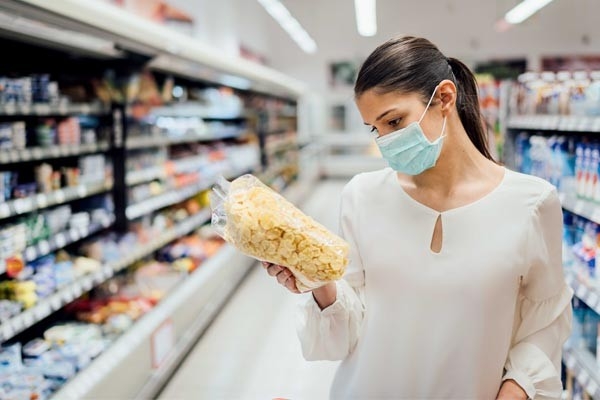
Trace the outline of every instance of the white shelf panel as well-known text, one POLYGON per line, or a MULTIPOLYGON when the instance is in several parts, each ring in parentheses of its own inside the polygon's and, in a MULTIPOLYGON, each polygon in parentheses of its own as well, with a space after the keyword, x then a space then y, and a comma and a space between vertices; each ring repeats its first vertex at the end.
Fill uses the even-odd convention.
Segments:
POLYGON ((589 351, 582 349, 574 349, 566 347, 563 350, 563 358, 566 366, 572 372, 579 383, 594 399, 600 399, 600 368, 594 356, 589 351))
POLYGON ((162 194, 140 202, 127 207, 126 211, 126 215, 129 220, 133 220, 149 213, 183 201, 196 194, 211 187, 215 183, 214 180, 202 180, 202 181, 182 188, 177 190, 170 190, 162 194))
POLYGON ((600 204, 595 203, 591 201, 578 198, 575 194, 559 193, 559 198, 561 202, 564 209, 597 223, 600 224, 600 204))
POLYGON ((571 116, 549 115, 519 115, 509 117, 507 123, 507 127, 511 129, 529 129, 548 130, 568 132, 600 132, 600 117, 594 116, 571 116))
MULTIPOLYGON (((591 287, 582 282, 579 281, 573 272, 567 272, 565 278, 566 282, 573 290, 575 296, 585 303, 597 313, 600 314, 600 292, 597 288, 591 287)), ((577 263, 576 259, 574 262, 577 263)))
POLYGON ((111 190, 113 185, 112 182, 104 182, 93 185, 81 185, 62 189, 51 192, 47 194, 37 194, 29 198, 11 200, 0 204, 0 219, 8 218, 12 216, 19 215, 45 208, 66 203, 98 194, 111 190))
POLYGON ((161 147, 179 144, 202 142, 208 142, 234 138, 243 136, 245 131, 246 130, 238 132, 219 135, 214 133, 210 134, 191 134, 179 137, 173 138, 162 136, 141 136, 128 138, 126 146, 127 149, 136 149, 154 147, 161 147))
POLYGON ((74 300, 89 290, 105 281, 126 267, 158 250, 174 240, 191 232, 210 220, 211 216, 210 210, 205 209, 175 226, 145 245, 140 246, 126 257, 114 263, 104 266, 101 270, 81 277, 61 288, 55 293, 49 297, 40 301, 37 305, 6 321, 0 325, 0 342, 5 341, 22 332, 74 300))
POLYGON ((107 113, 108 109, 100 104, 48 104, 40 103, 38 104, 6 104, 0 105, 0 116, 6 115, 27 116, 31 115, 40 116, 71 115, 84 114, 100 114, 107 113))
POLYGON ((141 170, 128 172, 126 178, 126 185, 131 186, 158 179, 164 179, 167 175, 164 167, 154 167, 141 170))
MULTIPOLYGON (((185 313, 192 307, 198 310, 197 314, 208 314, 203 325, 208 325, 211 316, 215 314, 234 288, 236 284, 255 261, 241 255, 227 244, 216 255, 206 261, 152 310, 135 323, 133 327, 119 338, 102 354, 60 390, 53 398, 64 400, 103 397, 114 398, 133 398, 152 377, 154 373, 149 364, 140 363, 140 358, 149 358, 150 348, 149 342, 152 334, 165 320, 174 320, 175 327, 185 322, 180 314, 185 313), (138 383, 124 377, 117 380, 113 377, 120 372, 133 369, 145 372, 138 383), (223 284, 227 284, 228 288, 224 290, 223 284), (196 297, 200 301, 193 301, 196 297)), ((179 332, 179 337, 183 336, 185 332, 179 332)))
POLYGON ((91 144, 71 145, 44 147, 32 147, 23 149, 1 150, 0 153, 0 164, 32 161, 87 154, 106 151, 109 149, 109 144, 105 142, 91 144))

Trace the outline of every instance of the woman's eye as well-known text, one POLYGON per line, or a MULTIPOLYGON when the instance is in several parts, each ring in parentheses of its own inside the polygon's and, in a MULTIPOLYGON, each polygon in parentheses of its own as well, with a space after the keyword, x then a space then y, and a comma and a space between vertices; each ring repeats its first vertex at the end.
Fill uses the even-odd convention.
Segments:
POLYGON ((401 118, 397 118, 397 119, 392 120, 388 122, 388 125, 393 128, 397 128, 399 125, 401 121, 401 118))
POLYGON ((374 125, 372 128, 371 126, 370 133, 378 133, 377 129, 374 125))

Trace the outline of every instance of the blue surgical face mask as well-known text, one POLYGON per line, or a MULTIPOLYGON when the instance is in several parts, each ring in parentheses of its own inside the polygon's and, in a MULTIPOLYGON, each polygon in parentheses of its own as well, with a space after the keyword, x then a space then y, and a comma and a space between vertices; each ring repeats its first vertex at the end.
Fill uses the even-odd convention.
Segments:
POLYGON ((406 127, 378 138, 376 140, 383 157, 388 163, 391 168, 398 172, 409 175, 417 175, 435 166, 440 154, 443 142, 446 123, 446 116, 443 120, 442 132, 439 137, 434 142, 430 142, 424 134, 420 124, 430 106, 438 87, 436 87, 420 119, 410 124, 406 127))

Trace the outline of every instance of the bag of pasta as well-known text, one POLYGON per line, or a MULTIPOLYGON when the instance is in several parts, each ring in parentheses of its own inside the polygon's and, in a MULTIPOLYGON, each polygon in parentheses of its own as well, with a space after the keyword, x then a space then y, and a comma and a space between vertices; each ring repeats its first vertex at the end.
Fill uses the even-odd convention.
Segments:
POLYGON ((330 232, 324 227, 302 212, 283 197, 259 181, 255 176, 247 174, 229 182, 222 178, 214 188, 211 196, 212 224, 225 240, 244 253, 259 260, 287 267, 294 275, 298 289, 303 292, 317 288, 327 283, 341 278, 348 262, 348 245, 344 240, 330 232))

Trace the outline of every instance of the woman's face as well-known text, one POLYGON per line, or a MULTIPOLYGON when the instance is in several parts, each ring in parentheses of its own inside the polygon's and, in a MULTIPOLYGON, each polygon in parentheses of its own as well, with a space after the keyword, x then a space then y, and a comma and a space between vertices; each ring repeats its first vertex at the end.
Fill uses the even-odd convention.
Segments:
MULTIPOLYGON (((373 89, 365 92, 356 99, 357 106, 365 124, 373 132, 379 137, 383 136, 403 128, 414 122, 418 122, 425 111, 426 107, 421 96, 417 93, 403 94, 396 92, 391 92, 383 94, 375 92, 373 89)), ((434 141, 442 134, 443 116, 437 91, 433 100, 421 122, 421 128, 430 142, 434 141)))

